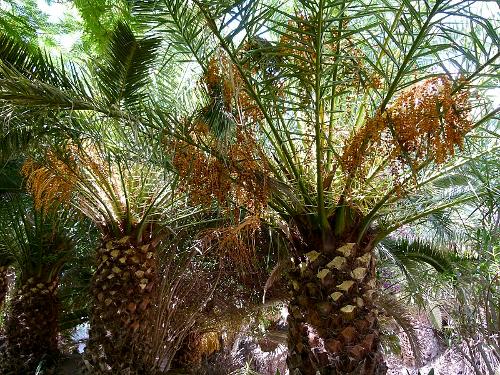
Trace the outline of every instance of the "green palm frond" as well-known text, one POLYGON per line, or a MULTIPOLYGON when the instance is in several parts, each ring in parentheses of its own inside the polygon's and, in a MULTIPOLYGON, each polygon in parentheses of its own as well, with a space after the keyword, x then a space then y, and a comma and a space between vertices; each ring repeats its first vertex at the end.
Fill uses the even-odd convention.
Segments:
MULTIPOLYGON (((84 66, 79 66, 62 60, 58 63, 54 62, 50 56, 40 50, 1 34, 0 43, 0 100, 2 104, 2 111, 7 114, 6 118, 15 117, 16 111, 20 110, 26 122, 32 116, 36 118, 48 118, 56 111, 66 110, 69 114, 75 111, 93 111, 110 117, 125 118, 129 119, 133 117, 118 107, 110 107, 109 103, 105 100, 107 92, 100 93, 95 83, 84 66)), ((117 89, 122 95, 132 88, 140 82, 136 79, 144 79, 145 72, 138 69, 125 72, 129 67, 130 61, 121 61, 122 70, 118 85, 123 85, 127 79, 132 79, 127 86, 117 89)), ((146 48, 141 50, 140 55, 146 58, 152 54, 146 48)), ((114 61, 115 65, 119 67, 119 61, 114 61)))
POLYGON ((32 139, 32 135, 28 128, 18 127, 10 131, 5 128, 5 133, 3 127, 0 127, 0 143, 2 144, 2 148, 0 150, 0 163, 11 158, 15 155, 26 149, 32 139))
POLYGON ((166 57, 161 67, 167 68, 169 63, 180 62, 196 62, 203 70, 207 69, 209 56, 211 55, 214 47, 210 42, 210 35, 204 25, 201 13, 194 7, 190 1, 184 0, 164 0, 160 1, 154 0, 146 0, 148 1, 135 2, 132 9, 135 16, 140 23, 149 26, 151 30, 159 35, 166 36, 170 46, 166 52, 166 57))
POLYGON ((111 234, 115 236, 134 235, 140 240, 143 235, 157 235, 151 232, 154 223, 165 220, 170 223, 185 215, 194 214, 192 208, 186 207, 183 195, 176 192, 177 177, 166 169, 161 158, 164 154, 157 155, 154 147, 149 147, 150 139, 133 138, 133 135, 127 132, 120 134, 114 129, 122 129, 121 123, 106 122, 108 136, 99 141, 83 140, 79 144, 63 142, 60 147, 52 146, 45 158, 42 158, 41 164, 33 163, 26 172, 28 176, 27 186, 44 205, 55 199, 62 199, 89 218, 107 234, 111 234), (126 142, 128 136, 137 147, 138 142, 147 142, 137 155, 123 153, 123 144, 119 140, 126 142), (61 197, 60 190, 65 190, 67 194, 61 197))
POLYGON ((198 84, 196 77, 202 72, 206 72, 210 59, 216 47, 206 26, 202 15, 192 3, 186 0, 162 1, 151 0, 133 3, 132 10, 136 23, 147 29, 146 33, 151 34, 163 41, 155 68, 154 86, 155 90, 149 94, 155 99, 154 107, 147 108, 152 112, 173 112, 188 117, 200 109, 199 104, 204 102, 205 98, 200 98, 197 92, 198 84))
POLYGON ((9 77, 9 72, 16 71, 28 79, 36 79, 63 89, 70 89, 74 88, 74 83, 79 81, 75 79, 76 73, 75 66, 70 66, 70 71, 65 71, 63 67, 58 66, 53 62, 52 58, 41 50, 35 47, 10 37, 4 34, 0 34, 0 59, 2 68, 5 69, 0 76, 5 79, 9 77))
POLYGON ((474 205, 499 190, 498 182, 493 178, 488 180, 488 184, 484 184, 484 179, 480 173, 471 173, 474 166, 485 162, 489 159, 493 159, 498 147, 498 143, 494 142, 485 146, 480 153, 458 159, 439 169, 430 170, 427 176, 424 175, 422 179, 414 185, 415 191, 407 193, 403 199, 397 195, 391 196, 384 205, 384 209, 380 206, 377 213, 374 217, 382 220, 377 224, 383 228, 379 236, 380 239, 409 223, 424 223, 428 218, 433 219, 439 224, 441 230, 446 231, 446 227, 450 225, 441 220, 444 212, 452 210, 456 207, 465 207, 474 205))
MULTIPOLYGON (((75 65, 63 62, 55 63, 52 58, 41 50, 25 43, 11 38, 0 33, 0 99, 2 103, 3 111, 8 111, 10 106, 38 107, 45 108, 79 110, 95 110, 96 106, 92 97, 90 85, 83 71, 75 65)), ((28 119, 29 112, 24 109, 23 115, 28 119)), ((11 113, 17 108, 10 108, 11 113)), ((39 114, 40 110, 34 113, 39 114)))
POLYGON ((426 264, 435 269, 438 273, 447 274, 453 277, 456 267, 456 263, 458 259, 455 249, 443 249, 443 245, 439 245, 420 239, 411 240, 404 238, 400 238, 394 239, 390 238, 386 238, 380 242, 380 251, 384 258, 387 258, 398 266, 405 274, 412 271, 420 264, 426 264))
POLYGON ((119 23, 116 27, 109 41, 107 51, 102 62, 98 63, 95 70, 101 93, 104 96, 106 105, 131 107, 140 104, 146 96, 146 85, 151 82, 151 76, 155 74, 154 70, 152 66, 157 57, 157 50, 160 44, 160 40, 152 37, 140 39, 135 37, 130 27, 124 23, 119 23))
POLYGON ((31 277, 46 277, 50 278, 58 274, 66 262, 71 256, 73 245, 70 237, 66 231, 71 227, 70 213, 56 210, 49 213, 43 213, 35 207, 32 200, 28 196, 16 194, 2 196, 2 204, 0 216, 2 230, 0 234, 0 246, 15 259, 15 266, 19 273, 20 279, 24 282, 31 277))
POLYGON ((0 167, 0 195, 7 193, 20 192, 23 188, 23 178, 20 172, 20 169, 22 164, 22 160, 18 159, 12 159, 10 160, 5 160, 0 167))

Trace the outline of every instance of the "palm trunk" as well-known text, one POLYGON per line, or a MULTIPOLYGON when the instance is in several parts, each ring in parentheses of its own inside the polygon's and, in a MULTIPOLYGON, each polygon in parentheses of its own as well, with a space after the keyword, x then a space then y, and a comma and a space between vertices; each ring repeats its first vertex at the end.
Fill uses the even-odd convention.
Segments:
POLYGON ((8 266, 0 266, 0 308, 2 308, 6 295, 8 291, 8 276, 7 278, 8 270, 8 266))
POLYGON ((380 354, 378 319, 373 305, 372 296, 375 286, 375 263, 371 247, 361 248, 351 243, 345 243, 329 254, 312 251, 306 254, 304 262, 300 263, 296 261, 295 267, 290 273, 290 286, 292 297, 289 308, 288 324, 289 328, 288 342, 289 354, 287 361, 291 374, 296 375, 336 374, 340 375, 353 374, 364 375, 385 374, 387 369, 380 354))
POLYGON ((156 250, 152 243, 140 244, 134 244, 130 238, 127 236, 119 240, 112 240, 105 243, 98 253, 98 267, 92 281, 92 295, 94 300, 91 321, 91 326, 86 354, 96 373, 111 374, 123 373, 132 374, 147 374, 152 365, 144 362, 144 358, 149 356, 145 355, 150 347, 148 340, 154 318, 151 307, 156 299, 158 271, 156 250))
POLYGON ((203 348, 201 347, 202 341, 202 335, 195 331, 191 331, 184 339, 181 344, 179 348, 175 354, 173 361, 173 368, 180 369, 186 368, 195 369, 201 365, 203 353, 203 348))
POLYGON ((43 360, 50 362, 58 355, 58 344, 57 340, 58 330, 58 313, 57 280, 48 280, 37 278, 31 278, 16 290, 13 298, 6 323, 6 347, 3 353, 0 368, 2 374, 34 374, 39 363, 43 360))

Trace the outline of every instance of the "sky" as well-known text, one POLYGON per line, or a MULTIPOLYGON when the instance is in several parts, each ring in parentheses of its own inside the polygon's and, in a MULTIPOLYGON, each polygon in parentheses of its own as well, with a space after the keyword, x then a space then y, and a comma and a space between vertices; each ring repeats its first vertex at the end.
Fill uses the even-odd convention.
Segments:
MULTIPOLYGON (((52 1, 50 5, 44 0, 37 0, 37 6, 43 13, 47 14, 51 23, 58 23, 68 14, 77 19, 80 19, 78 12, 69 2, 60 3, 52 1)), ((58 42, 60 49, 67 52, 71 50, 74 45, 82 36, 82 31, 77 32, 69 33, 61 35, 54 35, 54 39, 58 42)))

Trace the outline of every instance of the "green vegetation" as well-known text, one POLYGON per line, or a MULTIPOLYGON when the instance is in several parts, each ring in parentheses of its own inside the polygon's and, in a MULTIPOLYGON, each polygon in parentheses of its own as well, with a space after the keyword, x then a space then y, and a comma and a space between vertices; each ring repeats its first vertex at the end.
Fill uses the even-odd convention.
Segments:
POLYGON ((473 374, 494 374, 499 366, 499 161, 498 106, 500 41, 498 12, 485 11, 496 3, 446 1, 238 0, 76 1, 50 4, 65 11, 58 20, 36 7, 43 3, 7 1, 1 4, 0 61, 0 204, 0 301, 3 305, 5 338, 0 348, 0 373, 32 373, 59 368, 68 354, 62 338, 83 322, 91 327, 80 367, 97 374, 224 373, 280 373, 288 369, 291 374, 386 374, 389 354, 401 352, 401 330, 409 341, 416 367, 425 364, 415 321, 425 315, 445 346, 461 354, 473 374), (286 353, 266 366, 246 355, 244 365, 238 357, 238 344, 252 337, 263 348, 286 353), (279 312, 286 305, 286 345, 279 312))

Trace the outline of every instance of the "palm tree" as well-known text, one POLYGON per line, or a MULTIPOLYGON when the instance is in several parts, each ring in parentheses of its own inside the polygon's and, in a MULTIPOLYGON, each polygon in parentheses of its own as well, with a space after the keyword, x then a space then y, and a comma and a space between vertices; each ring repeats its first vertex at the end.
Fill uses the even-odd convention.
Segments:
POLYGON ((3 250, 1 254, 0 273, 0 308, 3 307, 4 302, 8 291, 8 276, 9 268, 13 262, 13 260, 9 253, 4 253, 3 250))
MULTIPOLYGON (((4 62, 0 99, 9 105, 87 111, 111 117, 141 134, 161 131, 167 149, 193 203, 207 204, 219 203, 223 208, 241 206, 249 217, 275 216, 288 236, 293 257, 289 278, 291 298, 289 309, 289 369, 303 374, 328 373, 383 373, 384 366, 379 349, 379 330, 372 297, 375 290, 375 245, 400 227, 441 209, 476 198, 467 192, 451 196, 444 202, 435 202, 425 189, 430 183, 468 160, 452 159, 467 132, 477 132, 499 113, 480 95, 493 83, 491 75, 498 57, 498 38, 491 20, 474 13, 474 8, 441 0, 430 3, 365 3, 361 1, 244 1, 237 2, 176 0, 137 3, 135 11, 169 46, 162 50, 168 63, 201 73, 200 85, 188 85, 179 99, 172 95, 169 75, 176 70, 158 68, 150 97, 137 88, 145 80, 156 48, 140 48, 139 44, 115 34, 115 59, 108 60, 96 70, 103 95, 91 95, 89 89, 64 79, 58 87, 40 78, 29 79, 4 62), (190 106, 173 111, 171 103, 181 103, 197 94, 190 106), (427 198, 400 199, 424 192, 427 198), (457 28, 467 20, 467 32, 457 28)), ((116 250, 117 243, 112 240, 109 248, 116 250)))
POLYGON ((6 346, 2 355, 1 368, 3 373, 34 372, 40 361, 53 359, 58 353, 57 337, 58 333, 58 305, 57 288, 62 268, 70 256, 74 245, 68 232, 71 224, 67 213, 61 211, 45 212, 34 206, 32 200, 25 196, 13 196, 2 197, 0 248, 3 253, 8 255, 16 271, 16 278, 13 296, 10 302, 5 326, 6 336, 6 346))
MULTIPOLYGON (((4 94, 3 109, 13 119, 20 113, 17 129, 28 125, 36 131, 41 131, 36 122, 49 123, 48 119, 59 128, 43 133, 44 141, 35 153, 39 160, 27 160, 22 170, 27 179, 27 185, 38 205, 50 205, 52 201, 68 203, 96 224, 102 237, 101 244, 96 253, 95 268, 91 289, 93 299, 90 336, 86 352, 94 371, 106 373, 119 371, 154 372, 159 358, 151 356, 154 337, 151 333, 157 321, 156 312, 160 278, 182 275, 182 263, 186 268, 192 260, 172 253, 166 258, 174 264, 165 266, 170 273, 166 276, 160 275, 158 245, 174 231, 169 225, 180 219, 187 222, 197 214, 197 209, 187 205, 183 194, 176 191, 177 178, 165 168, 166 160, 161 144, 147 133, 135 131, 130 125, 140 120, 141 109, 147 99, 144 95, 150 83, 149 69, 159 42, 154 38, 136 39, 127 25, 118 24, 109 43, 107 54, 95 66, 91 66, 92 76, 82 67, 72 67, 70 74, 38 51, 29 50, 23 44, 4 37, 2 47, 2 68, 4 94), (55 109, 46 113, 45 108, 55 109)), ((217 284, 217 278, 198 302, 203 305, 217 284)), ((171 291, 176 291, 179 280, 173 279, 171 291)), ((189 303, 196 312, 202 308, 195 303, 189 303)), ((182 326, 172 337, 182 336, 182 326)))
POLYGON ((152 307, 156 302, 159 283, 158 246, 163 237, 169 233, 164 222, 167 212, 170 216, 169 223, 183 214, 183 206, 173 192, 174 179, 154 165, 145 166, 139 161, 128 161, 115 157, 107 150, 95 144, 86 143, 84 147, 73 148, 67 159, 45 159, 46 167, 33 165, 29 171, 28 187, 44 200, 51 201, 55 199, 72 200, 72 205, 97 225, 102 237, 101 244, 95 254, 95 267, 91 288, 93 303, 90 322, 91 326, 87 352, 90 362, 98 372, 114 372, 128 369, 142 373, 149 371, 148 364, 141 361, 149 348, 148 338, 155 316, 152 307), (66 190, 71 193, 65 196, 60 194, 66 190))
POLYGON ((412 195, 426 193, 426 186, 465 161, 453 158, 468 131, 478 130, 499 114, 481 95, 493 81, 489 78, 498 58, 498 36, 493 30, 494 21, 475 13, 473 8, 439 0, 432 3, 339 1, 261 1, 232 3, 200 0, 190 2, 180 1, 148 2, 138 5, 138 9, 153 26, 153 30, 171 40, 176 53, 171 56, 201 65, 201 91, 199 111, 190 117, 161 114, 161 102, 151 111, 166 133, 173 136, 174 162, 193 199, 202 203, 217 200, 223 205, 229 200, 260 216, 267 206, 287 225, 293 256, 293 265, 288 274, 292 298, 289 305, 289 370, 300 374, 333 373, 383 374, 385 368, 379 349, 379 330, 372 297, 376 289, 374 248, 377 243, 402 226, 439 210, 474 198, 473 194, 461 193, 439 203, 426 194, 424 198, 400 199, 412 195))

